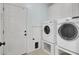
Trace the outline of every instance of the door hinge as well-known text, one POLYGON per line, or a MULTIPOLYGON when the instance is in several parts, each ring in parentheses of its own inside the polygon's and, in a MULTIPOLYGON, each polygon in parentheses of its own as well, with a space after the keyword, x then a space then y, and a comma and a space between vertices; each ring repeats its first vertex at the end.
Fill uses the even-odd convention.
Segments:
POLYGON ((4 34, 4 29, 3 31, 3 36, 4 34))
POLYGON ((4 12, 4 8, 3 6, 3 10, 4 12))

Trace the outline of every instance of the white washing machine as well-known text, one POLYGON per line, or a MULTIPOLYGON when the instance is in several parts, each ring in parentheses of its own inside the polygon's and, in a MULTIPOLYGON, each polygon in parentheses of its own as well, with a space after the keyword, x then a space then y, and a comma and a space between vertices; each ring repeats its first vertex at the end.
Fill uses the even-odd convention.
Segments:
POLYGON ((57 21, 53 20, 47 20, 49 21, 45 21, 43 24, 42 29, 42 36, 43 40, 47 41, 51 43, 55 43, 56 41, 56 36, 55 31, 56 33, 55 29, 56 29, 55 25, 56 23, 55 22, 57 21))
POLYGON ((72 18, 62 19, 58 19, 57 22, 57 45, 62 48, 69 51, 73 52, 77 54, 79 54, 79 17, 70 17, 72 18))

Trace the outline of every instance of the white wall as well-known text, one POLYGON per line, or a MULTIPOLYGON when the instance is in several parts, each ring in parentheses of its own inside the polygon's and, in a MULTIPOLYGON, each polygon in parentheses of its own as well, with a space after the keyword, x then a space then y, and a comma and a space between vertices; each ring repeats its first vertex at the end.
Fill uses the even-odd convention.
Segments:
POLYGON ((72 4, 72 9, 73 13, 72 11, 72 16, 79 16, 79 3, 76 3, 72 4))
POLYGON ((40 26, 42 24, 40 23, 46 20, 47 20, 48 16, 48 9, 46 4, 38 3, 33 3, 31 4, 27 4, 28 12, 28 19, 29 17, 28 23, 31 22, 32 24, 30 25, 35 26, 40 26))
POLYGON ((54 18, 58 19, 59 18, 64 18, 68 17, 77 16, 79 15, 79 4, 77 3, 71 4, 73 3, 58 3, 51 5, 49 8, 49 19, 54 18))

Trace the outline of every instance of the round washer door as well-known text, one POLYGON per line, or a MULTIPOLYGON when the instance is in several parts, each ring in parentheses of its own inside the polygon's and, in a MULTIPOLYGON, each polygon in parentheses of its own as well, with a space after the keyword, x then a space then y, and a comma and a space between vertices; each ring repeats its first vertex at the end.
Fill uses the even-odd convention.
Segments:
POLYGON ((77 27, 73 24, 69 23, 64 23, 66 24, 61 25, 58 30, 58 32, 61 38, 63 38, 65 40, 74 40, 78 35, 78 31, 77 27))
POLYGON ((50 28, 47 24, 44 28, 44 30, 45 34, 49 34, 50 32, 50 28))

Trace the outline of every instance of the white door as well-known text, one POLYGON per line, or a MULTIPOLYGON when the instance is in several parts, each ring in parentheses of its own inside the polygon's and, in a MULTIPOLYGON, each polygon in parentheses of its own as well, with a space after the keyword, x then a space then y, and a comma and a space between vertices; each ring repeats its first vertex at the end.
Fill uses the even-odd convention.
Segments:
POLYGON ((1 5, 4 5, 0 3, 0 55, 4 54, 3 53, 3 44, 2 46, 3 40, 2 41, 3 37, 3 28, 2 23, 3 25, 2 21, 3 23, 2 19, 3 21, 3 15, 2 17, 3 13, 3 6, 1 5))
POLYGON ((14 5, 6 4, 4 4, 4 39, 5 43, 4 50, 4 54, 11 55, 18 55, 26 53, 27 47, 27 38, 26 35, 27 37, 26 32, 26 16, 27 12, 26 8, 19 7, 14 5))

